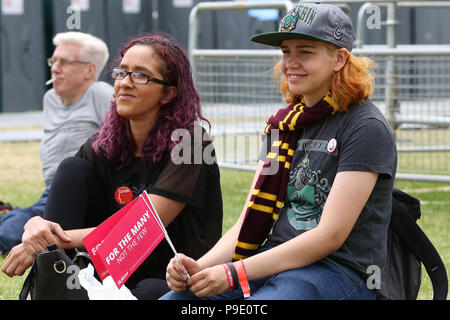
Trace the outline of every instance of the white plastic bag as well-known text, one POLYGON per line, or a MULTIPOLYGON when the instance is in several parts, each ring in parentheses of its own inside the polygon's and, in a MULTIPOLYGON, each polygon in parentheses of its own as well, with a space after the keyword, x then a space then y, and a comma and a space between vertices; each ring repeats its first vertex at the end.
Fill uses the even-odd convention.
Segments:
POLYGON ((137 300, 137 298, 131 294, 129 290, 126 286, 122 286, 119 290, 110 275, 103 280, 103 284, 97 280, 94 276, 94 268, 91 263, 85 268, 80 270, 78 274, 78 278, 82 287, 87 291, 90 300, 137 300))

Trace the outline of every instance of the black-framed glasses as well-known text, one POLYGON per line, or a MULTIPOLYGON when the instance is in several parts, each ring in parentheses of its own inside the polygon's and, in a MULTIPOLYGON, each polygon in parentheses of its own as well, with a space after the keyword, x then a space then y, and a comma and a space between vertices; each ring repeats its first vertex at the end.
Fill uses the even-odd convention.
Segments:
POLYGON ((123 70, 119 68, 113 68, 111 73, 111 77, 116 80, 124 80, 128 74, 129 75, 132 82, 139 84, 146 84, 149 82, 154 82, 165 86, 169 86, 170 84, 162 80, 155 78, 152 77, 144 73, 127 71, 123 70))
POLYGON ((58 62, 63 66, 71 64, 79 63, 84 64, 90 64, 90 62, 78 60, 76 59, 57 58, 52 57, 47 59, 47 63, 49 67, 51 67, 56 63, 58 62))

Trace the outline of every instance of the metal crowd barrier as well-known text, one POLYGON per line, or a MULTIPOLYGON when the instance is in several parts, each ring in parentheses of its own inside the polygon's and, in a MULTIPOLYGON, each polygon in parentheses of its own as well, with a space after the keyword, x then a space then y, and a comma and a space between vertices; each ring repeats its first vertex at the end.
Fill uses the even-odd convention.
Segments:
MULTIPOLYGON (((364 45, 362 37, 353 51, 355 55, 367 56, 373 59, 377 65, 375 77, 376 83, 372 99, 389 120, 396 135, 399 157, 397 179, 450 182, 450 45, 396 45, 395 32, 395 7, 400 6, 447 6, 450 2, 396 1, 388 2, 375 0, 370 3, 382 3, 388 7, 387 21, 383 24, 391 30, 386 33, 386 45, 372 46, 364 45)), ((203 112, 212 124, 212 131, 219 163, 222 167, 246 170, 254 170, 261 142, 261 133, 267 117, 284 105, 274 82, 271 70, 281 54, 279 50, 202 50, 197 48, 198 22, 201 11, 246 10, 252 8, 277 8, 288 10, 294 5, 288 1, 274 2, 203 2, 194 7, 190 14, 189 53, 193 67, 195 80, 202 99, 203 112)), ((324 2, 339 3, 364 3, 357 0, 331 1, 324 2)), ((363 14, 359 13, 357 30, 362 22, 363 14)))

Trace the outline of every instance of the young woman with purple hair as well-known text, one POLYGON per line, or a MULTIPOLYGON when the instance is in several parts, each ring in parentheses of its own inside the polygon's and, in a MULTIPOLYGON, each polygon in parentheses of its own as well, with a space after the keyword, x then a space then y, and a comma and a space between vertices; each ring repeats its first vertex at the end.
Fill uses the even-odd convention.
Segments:
MULTIPOLYGON (((3 269, 8 275, 21 275, 30 266, 37 251, 45 251, 48 244, 55 243, 61 248, 83 248, 82 239, 98 225, 144 191, 148 192, 176 248, 198 258, 208 251, 221 236, 222 228, 222 204, 219 171, 216 161, 192 161, 187 153, 202 152, 208 148, 210 156, 215 157, 210 138, 194 142, 194 148, 173 149, 180 146, 190 147, 189 139, 184 139, 182 143, 173 140, 175 130, 194 135, 194 130, 200 130, 202 137, 207 135, 200 126, 200 121, 207 121, 201 113, 199 96, 194 86, 189 61, 182 49, 169 36, 162 34, 150 34, 133 40, 122 48, 116 67, 112 70, 115 98, 100 130, 83 145, 75 157, 64 160, 59 167, 52 186, 44 216, 30 220, 26 225, 22 244, 13 249, 5 262, 3 269), (180 152, 184 152, 182 162, 175 158, 180 152)), ((168 290, 165 279, 166 267, 173 254, 167 242, 163 241, 132 275, 125 284, 138 299, 156 299, 168 290)))

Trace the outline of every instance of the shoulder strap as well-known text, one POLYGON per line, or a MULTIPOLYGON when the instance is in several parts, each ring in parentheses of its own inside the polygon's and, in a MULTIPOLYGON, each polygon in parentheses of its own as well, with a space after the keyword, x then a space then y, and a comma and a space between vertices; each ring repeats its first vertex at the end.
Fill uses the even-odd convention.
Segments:
POLYGON ((405 196, 420 202, 418 200, 400 191, 402 194, 401 199, 397 198, 399 190, 394 190, 394 194, 392 214, 390 226, 394 229, 404 244, 411 250, 418 260, 423 263, 431 280, 433 288, 433 300, 445 300, 448 292, 448 280, 446 270, 443 262, 439 254, 434 246, 414 219, 420 217, 420 212, 412 216, 410 212, 408 215, 408 210, 418 210, 415 201, 403 201, 405 196))

